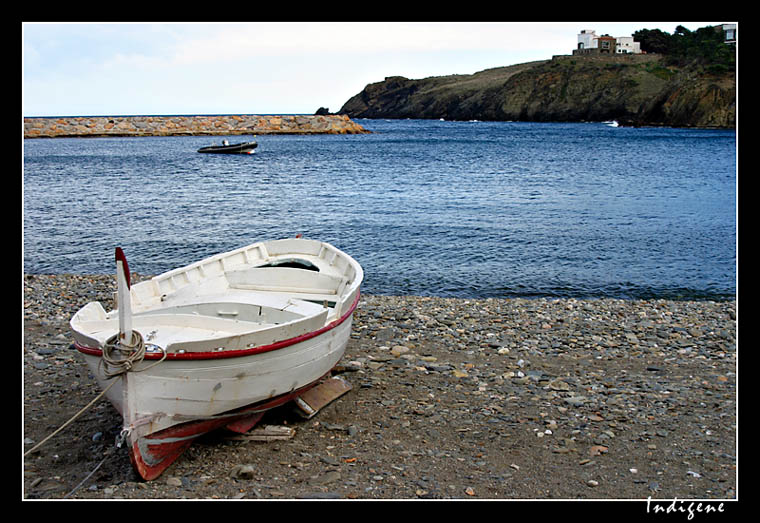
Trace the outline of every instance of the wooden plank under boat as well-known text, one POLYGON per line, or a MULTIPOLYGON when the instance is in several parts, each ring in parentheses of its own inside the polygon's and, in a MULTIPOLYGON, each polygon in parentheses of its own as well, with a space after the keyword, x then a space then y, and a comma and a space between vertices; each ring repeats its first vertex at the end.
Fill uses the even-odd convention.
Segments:
POLYGON ((123 417, 123 436, 128 444, 131 461, 142 478, 149 480, 158 477, 198 436, 222 427, 245 433, 270 409, 296 399, 318 383, 341 359, 350 335, 353 313, 358 303, 363 270, 353 258, 325 242, 297 238, 256 243, 179 268, 131 286, 125 258, 117 252, 117 274, 122 289, 115 309, 107 313, 99 302, 88 303, 73 316, 70 323, 76 346, 107 396, 123 417), (126 354, 131 338, 123 332, 128 328, 140 340, 143 356, 120 371, 112 353, 126 354), (114 348, 114 339, 125 340, 124 347, 114 348))
POLYGON ((253 154, 258 145, 256 141, 245 142, 236 144, 229 144, 225 142, 221 145, 213 145, 200 148, 197 152, 202 153, 236 154, 253 154))

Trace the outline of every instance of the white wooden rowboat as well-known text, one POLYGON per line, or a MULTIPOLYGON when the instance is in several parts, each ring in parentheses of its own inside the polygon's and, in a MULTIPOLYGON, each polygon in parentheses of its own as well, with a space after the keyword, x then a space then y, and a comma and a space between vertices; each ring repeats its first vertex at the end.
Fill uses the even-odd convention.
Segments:
POLYGON ((99 302, 88 303, 73 316, 70 323, 77 347, 101 386, 108 389, 107 396, 123 417, 123 435, 128 443, 132 463, 143 479, 155 479, 199 436, 222 426, 243 433, 252 427, 267 410, 298 397, 326 376, 342 357, 348 341, 363 275, 362 267, 347 254, 324 242, 297 238, 263 242, 220 254, 131 286, 124 254, 117 248, 117 277, 119 288, 116 309, 107 313, 99 302))

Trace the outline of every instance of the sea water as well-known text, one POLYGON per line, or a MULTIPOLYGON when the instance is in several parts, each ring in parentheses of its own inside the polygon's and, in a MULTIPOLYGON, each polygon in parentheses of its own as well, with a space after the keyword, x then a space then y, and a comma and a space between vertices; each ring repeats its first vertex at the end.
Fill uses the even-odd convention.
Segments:
MULTIPOLYGON (((195 151, 224 137, 170 137, 30 139, 23 140, 23 269, 25 273, 113 273, 115 246, 123 248, 133 272, 156 274, 257 241, 301 235, 331 243, 356 258, 365 269, 364 293, 461 297, 511 297, 520 296, 723 299, 735 296, 737 277, 737 190, 736 133, 730 130, 619 127, 603 123, 457 122, 425 120, 358 120, 371 135, 269 135, 256 137, 259 146, 254 155, 206 155, 195 151)), ((232 144, 252 137, 226 137, 232 144)))

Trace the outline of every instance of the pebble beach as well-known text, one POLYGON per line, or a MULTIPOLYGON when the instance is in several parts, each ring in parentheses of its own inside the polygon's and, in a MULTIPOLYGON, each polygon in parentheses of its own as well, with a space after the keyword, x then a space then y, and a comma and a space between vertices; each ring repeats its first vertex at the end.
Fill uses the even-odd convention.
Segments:
MULTIPOLYGON (((157 480, 143 483, 132 471, 126 450, 112 444, 120 429, 120 415, 103 399, 62 433, 24 458, 23 499, 594 499, 613 500, 682 499, 737 500, 737 302, 599 299, 457 299, 430 297, 363 295, 354 317, 352 337, 337 372, 354 388, 307 421, 284 409, 274 409, 262 422, 295 428, 291 439, 265 442, 238 441, 218 434, 195 444, 157 480)), ((50 434, 99 393, 80 355, 70 348, 69 318, 88 301, 101 301, 108 311, 112 306, 113 275, 34 275, 23 276, 23 425, 25 451, 50 434)))

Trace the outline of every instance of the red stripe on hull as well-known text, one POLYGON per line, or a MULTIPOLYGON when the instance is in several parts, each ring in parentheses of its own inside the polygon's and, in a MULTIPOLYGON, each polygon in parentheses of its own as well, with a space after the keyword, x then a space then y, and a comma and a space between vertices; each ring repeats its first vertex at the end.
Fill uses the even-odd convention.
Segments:
MULTIPOLYGON (((357 293, 357 296, 347 312, 340 318, 317 330, 292 338, 276 342, 268 345, 264 345, 247 349, 223 351, 224 352, 200 352, 172 353, 166 354, 165 360, 185 360, 218 359, 246 356, 267 352, 287 347, 307 340, 320 335, 336 327, 349 318, 356 308, 361 294, 357 293)), ((88 355, 102 357, 102 348, 84 346, 75 341, 74 346, 78 351, 88 355)), ((163 354, 151 353, 145 353, 144 360, 158 359, 162 358, 163 354)))

